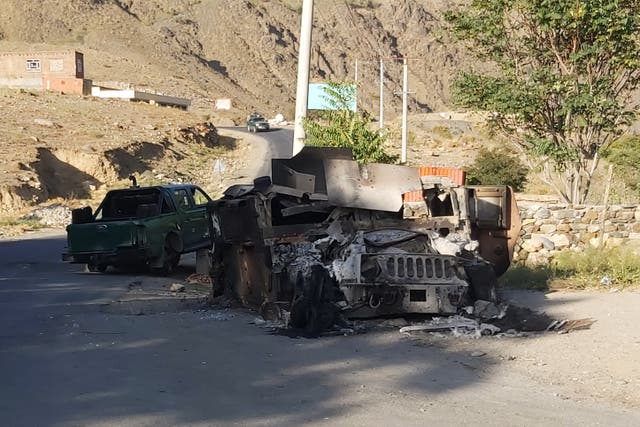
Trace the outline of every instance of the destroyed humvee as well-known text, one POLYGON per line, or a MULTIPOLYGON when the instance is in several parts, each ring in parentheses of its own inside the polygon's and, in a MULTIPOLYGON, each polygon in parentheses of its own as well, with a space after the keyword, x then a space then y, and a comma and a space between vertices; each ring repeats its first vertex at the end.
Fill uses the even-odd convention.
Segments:
POLYGON ((448 183, 442 178, 420 177, 417 168, 382 164, 359 165, 353 158, 349 149, 306 147, 292 159, 272 159, 272 175, 256 179, 252 185, 235 185, 226 190, 224 197, 208 204, 214 241, 212 276, 215 293, 229 292, 244 305, 257 309, 266 317, 279 316, 288 311, 290 326, 315 334, 345 318, 366 317, 412 313, 453 314, 476 299, 496 300, 496 280, 509 266, 515 241, 520 231, 520 220, 513 193, 508 186, 465 186, 448 183), (404 194, 420 195, 411 202, 403 200, 404 194))

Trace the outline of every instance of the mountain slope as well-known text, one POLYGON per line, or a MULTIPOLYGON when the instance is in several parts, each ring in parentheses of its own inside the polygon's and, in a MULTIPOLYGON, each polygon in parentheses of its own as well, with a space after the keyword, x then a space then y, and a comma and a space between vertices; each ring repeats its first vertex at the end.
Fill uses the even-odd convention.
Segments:
MULTIPOLYGON (((4 0, 0 15, 0 50, 52 49, 75 48, 85 53, 87 76, 97 81, 120 81, 180 96, 194 97, 196 106, 207 106, 212 98, 231 97, 241 110, 258 109, 271 113, 282 112, 291 117, 294 103, 301 1, 215 0, 80 0, 29 2, 18 0, 4 0)), ((399 111, 399 96, 393 94, 401 89, 402 67, 396 57, 409 56, 410 88, 413 92, 411 108, 419 111, 443 109, 449 102, 448 88, 450 80, 465 58, 442 29, 441 14, 451 3, 423 0, 393 0, 374 3, 373 7, 352 7, 342 0, 315 1, 311 81, 354 79, 354 62, 359 59, 360 105, 376 112, 378 103, 378 57, 384 57, 386 71, 385 96, 390 114, 399 111)))

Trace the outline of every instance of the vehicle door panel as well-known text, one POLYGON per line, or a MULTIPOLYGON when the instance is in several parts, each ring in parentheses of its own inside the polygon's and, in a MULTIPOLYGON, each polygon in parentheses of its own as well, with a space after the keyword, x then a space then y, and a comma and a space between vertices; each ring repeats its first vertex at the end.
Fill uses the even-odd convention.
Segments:
POLYGON ((504 273, 509 266, 513 256, 513 251, 521 229, 521 221, 513 190, 507 186, 468 186, 468 199, 469 215, 471 224, 472 238, 479 241, 480 255, 494 265, 494 270, 498 276, 504 273))
MULTIPOLYGON (((182 189, 174 191, 174 198, 182 219, 182 236, 185 252, 208 246, 210 241, 209 228, 209 223, 206 210, 206 203, 202 204, 196 204, 200 201, 194 199, 194 187, 182 189)), ((207 201, 209 200, 207 195, 207 201)))

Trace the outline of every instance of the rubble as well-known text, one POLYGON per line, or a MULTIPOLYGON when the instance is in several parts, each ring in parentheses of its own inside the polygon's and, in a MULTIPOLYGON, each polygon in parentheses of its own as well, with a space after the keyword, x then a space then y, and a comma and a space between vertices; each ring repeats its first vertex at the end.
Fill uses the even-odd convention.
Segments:
POLYGON ((60 227, 65 226, 71 223, 71 209, 67 206, 59 204, 52 204, 52 205, 41 207, 32 211, 23 217, 24 219, 31 220, 36 220, 44 225, 54 227, 60 227))
POLYGON ((590 318, 571 320, 557 320, 549 318, 546 314, 536 312, 526 308, 503 304, 499 307, 492 303, 485 301, 476 301, 476 305, 481 309, 475 311, 473 318, 465 310, 465 315, 458 315, 447 317, 435 317, 422 323, 404 326, 399 329, 399 333, 408 334, 415 332, 450 332, 453 337, 466 337, 479 338, 483 336, 514 337, 527 336, 526 332, 555 332, 561 334, 569 333, 573 331, 589 329, 596 321, 590 318), (488 318, 487 314, 492 314, 488 318))
POLYGON ((506 314, 507 306, 503 305, 499 306, 491 301, 477 300, 474 304, 472 312, 477 318, 484 319, 498 319, 502 318, 506 314))
POLYGON ((193 273, 186 278, 185 281, 188 284, 204 284, 209 285, 211 284, 211 280, 210 276, 202 274, 193 273))
POLYGON ((429 321, 423 324, 407 326, 400 328, 399 333, 407 333, 419 331, 434 332, 450 331, 455 336, 470 336, 478 338, 484 335, 493 335, 500 332, 500 328, 490 324, 482 323, 476 319, 456 315, 444 318, 436 317, 429 321))
POLYGON ((568 320, 555 320, 547 327, 547 331, 554 331, 560 333, 567 333, 572 331, 589 329, 595 322, 595 320, 590 318, 584 318, 586 319, 568 320))
POLYGON ((174 293, 183 292, 185 291, 185 285, 177 283, 170 284, 169 291, 174 293))

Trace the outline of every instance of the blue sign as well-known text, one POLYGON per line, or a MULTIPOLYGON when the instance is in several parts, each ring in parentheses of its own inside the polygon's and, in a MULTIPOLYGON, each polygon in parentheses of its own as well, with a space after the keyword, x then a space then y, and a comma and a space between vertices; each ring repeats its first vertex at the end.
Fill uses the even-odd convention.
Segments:
MULTIPOLYGON (((331 97, 327 92, 327 90, 334 90, 328 84, 322 83, 310 83, 308 91, 308 103, 307 108, 310 110, 336 110, 341 109, 335 102, 331 102, 331 97)), ((344 100, 347 105, 348 109, 355 112, 356 110, 356 90, 355 85, 344 85, 343 88, 342 94, 349 94, 351 99, 346 99, 344 100)), ((340 91, 340 87, 338 87, 338 91, 340 91)))

